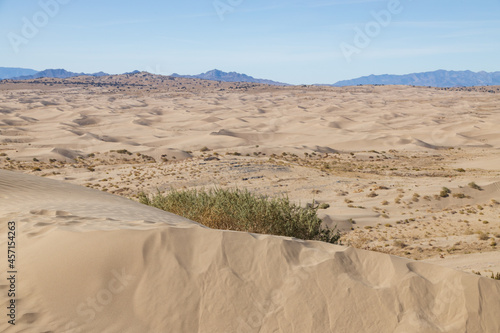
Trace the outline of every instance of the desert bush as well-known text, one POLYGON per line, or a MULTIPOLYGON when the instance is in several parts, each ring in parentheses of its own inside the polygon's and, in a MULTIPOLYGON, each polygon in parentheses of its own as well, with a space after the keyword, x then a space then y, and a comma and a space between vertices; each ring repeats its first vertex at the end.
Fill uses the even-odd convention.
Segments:
POLYGON ((322 220, 317 217, 318 205, 311 205, 304 208, 289 201, 288 197, 271 198, 250 193, 246 190, 211 189, 207 191, 189 190, 172 190, 163 195, 159 192, 151 197, 142 192, 139 196, 140 202, 187 218, 209 227, 218 229, 242 231, 292 237, 309 240, 318 240, 333 243, 339 243, 340 233, 336 228, 330 229, 321 229, 322 220))
POLYGON ((453 196, 455 198, 459 198, 461 199, 466 197, 465 194, 461 193, 454 193, 453 196))
POLYGON ((468 185, 470 188, 478 190, 482 190, 482 188, 474 182, 470 182, 468 185))
POLYGON ((489 238, 489 237, 488 233, 487 233, 480 231, 476 234, 478 234, 478 239, 481 240, 488 240, 489 238))
POLYGON ((395 240, 393 243, 393 246, 401 248, 404 248, 408 245, 403 242, 404 241, 399 240, 395 240))
POLYGON ((443 187, 440 193, 440 197, 448 197, 451 192, 451 190, 446 187, 443 187))
POLYGON ((319 203, 318 209, 327 209, 331 206, 327 203, 321 203, 320 205, 319 203))

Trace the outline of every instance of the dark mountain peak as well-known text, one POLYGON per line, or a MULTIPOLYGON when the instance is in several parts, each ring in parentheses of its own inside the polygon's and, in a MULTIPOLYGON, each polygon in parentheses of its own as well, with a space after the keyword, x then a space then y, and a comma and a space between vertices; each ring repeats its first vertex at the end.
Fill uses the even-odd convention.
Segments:
POLYGON ((225 72, 218 69, 213 69, 201 74, 195 75, 180 75, 176 73, 172 74, 171 76, 175 77, 194 78, 217 81, 230 82, 244 82, 265 84, 274 85, 287 85, 287 84, 274 81, 270 80, 261 79, 257 79, 253 77, 248 75, 235 72, 225 72))

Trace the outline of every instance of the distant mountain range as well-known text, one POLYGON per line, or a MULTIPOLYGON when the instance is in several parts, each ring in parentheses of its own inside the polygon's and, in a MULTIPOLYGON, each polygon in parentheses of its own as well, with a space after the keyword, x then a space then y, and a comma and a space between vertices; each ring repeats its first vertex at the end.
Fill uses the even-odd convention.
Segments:
POLYGON ((500 72, 494 72, 490 73, 486 72, 458 71, 452 71, 439 70, 431 72, 417 73, 403 75, 374 75, 366 76, 350 80, 340 81, 332 85, 337 87, 363 85, 410 85, 421 86, 444 87, 458 87, 477 86, 500 85, 500 72))
MULTIPOLYGON (((47 69, 39 72, 30 69, 12 68, 8 68, 0 67, 0 80, 4 79, 27 80, 35 79, 44 77, 53 78, 66 78, 85 75, 88 76, 105 76, 110 74, 100 72, 91 74, 70 72, 63 69, 47 69)), ((263 79, 257 79, 251 76, 234 72, 225 72, 215 69, 205 73, 194 75, 180 75, 175 73, 170 76, 174 77, 189 78, 194 78, 208 80, 230 82, 245 82, 274 85, 287 85, 289 84, 263 79)), ((137 74, 142 72, 136 70, 135 71, 124 73, 125 74, 137 74)))
POLYGON ((67 71, 63 69, 46 69, 46 70, 34 73, 34 74, 15 77, 11 77, 12 79, 19 80, 28 80, 46 77, 51 78, 68 78, 78 76, 106 76, 110 74, 102 72, 95 73, 91 74, 82 73, 78 73, 67 71))
POLYGON ((20 68, 16 68, 0 67, 0 80, 4 79, 8 79, 23 76, 27 76, 32 75, 37 73, 38 71, 31 69, 20 68))
POLYGON ((202 74, 194 75, 180 75, 175 73, 170 76, 176 77, 189 78, 194 78, 206 80, 220 81, 229 82, 247 82, 263 84, 274 85, 289 85, 289 84, 263 79, 257 79, 253 77, 248 75, 235 72, 225 72, 215 69, 202 74))
MULTIPOLYGON (((334 86, 338 87, 364 85, 407 85, 441 87, 460 87, 477 86, 500 85, 500 72, 490 72, 454 71, 439 70, 431 72, 417 73, 402 75, 371 75, 349 80, 340 81, 334 84, 321 84, 325 86, 334 86)), ((63 69, 47 69, 43 71, 37 71, 32 69, 0 67, 0 80, 7 79, 24 80, 35 79, 44 77, 55 78, 66 78, 85 75, 88 76, 106 76, 111 74, 100 72, 91 74, 70 72, 63 69)), ((248 75, 235 72, 225 72, 215 69, 205 73, 194 75, 180 75, 176 73, 172 74, 171 77, 192 78, 207 80, 230 82, 245 82, 274 85, 288 85, 288 84, 265 79, 258 79, 248 75)), ((141 73, 139 70, 123 74, 134 74, 141 73)))

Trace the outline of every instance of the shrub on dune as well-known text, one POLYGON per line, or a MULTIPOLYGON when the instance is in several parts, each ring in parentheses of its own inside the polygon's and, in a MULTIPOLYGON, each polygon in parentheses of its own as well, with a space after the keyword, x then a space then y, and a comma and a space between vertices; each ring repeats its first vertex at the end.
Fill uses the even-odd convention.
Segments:
POLYGON ((338 243, 341 234, 335 229, 321 229, 322 220, 317 216, 318 206, 301 207, 289 201, 288 197, 271 198, 254 194, 246 190, 211 189, 207 191, 189 190, 172 190, 164 194, 159 193, 149 196, 144 193, 139 194, 140 202, 190 219, 211 228, 294 237, 309 240, 318 240, 333 243, 338 243))

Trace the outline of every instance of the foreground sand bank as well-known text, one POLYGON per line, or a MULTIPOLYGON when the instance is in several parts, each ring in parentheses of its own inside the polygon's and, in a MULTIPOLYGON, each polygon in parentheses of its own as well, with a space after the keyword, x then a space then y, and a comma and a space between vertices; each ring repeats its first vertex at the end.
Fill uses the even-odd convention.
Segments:
MULTIPOLYGON (((85 332, 258 332, 496 332, 500 330, 500 283, 491 279, 428 264, 382 254, 316 242, 306 242, 285 238, 207 229, 185 219, 112 195, 61 182, 8 171, 0 171, 1 247, 6 248, 6 221, 17 221, 19 249, 18 311, 16 327, 0 322, 0 330, 7 332, 35 331, 46 332, 80 331, 85 332)), ((3 264, 7 261, 2 250, 0 259, 3 264)), ((3 298, 1 306, 5 309, 6 302, 3 298)))

